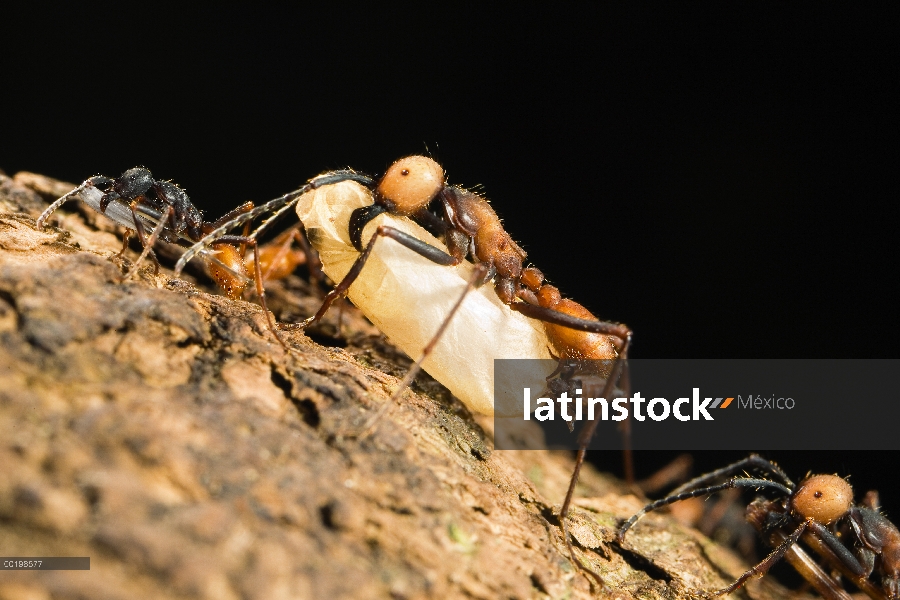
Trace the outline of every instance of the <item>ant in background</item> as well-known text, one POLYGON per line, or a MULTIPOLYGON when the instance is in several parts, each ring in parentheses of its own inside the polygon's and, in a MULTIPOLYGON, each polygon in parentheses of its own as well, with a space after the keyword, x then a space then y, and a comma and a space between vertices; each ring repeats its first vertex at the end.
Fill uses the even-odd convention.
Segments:
MULTIPOLYGON (((156 180, 148 169, 136 166, 114 179, 99 175, 90 178, 52 203, 37 219, 37 227, 40 231, 52 213, 67 200, 77 195, 89 206, 127 228, 119 257, 123 255, 132 232, 136 232, 144 250, 123 279, 129 279, 148 255, 154 263, 156 274, 159 270, 159 263, 152 249, 157 239, 180 245, 187 241, 196 242, 205 235, 253 209, 254 203, 247 202, 212 222, 205 221, 184 190, 172 182, 156 180)), ((282 346, 287 347, 279 335, 267 307, 263 279, 263 270, 275 277, 283 277, 304 260, 285 245, 285 239, 279 238, 276 246, 260 248, 255 238, 249 237, 245 235, 225 235, 203 253, 210 275, 230 299, 239 299, 251 279, 256 281, 256 290, 271 331, 282 346), (245 263, 244 256, 248 245, 253 249, 253 272, 245 263)), ((287 238, 288 244, 296 237, 287 238)))
MULTIPOLYGON (((595 382, 602 388, 602 397, 610 397, 620 376, 632 338, 632 331, 625 325, 599 320, 580 304, 562 297, 558 289, 545 283, 543 274, 536 268, 523 266, 526 254, 503 228, 499 218, 486 200, 473 192, 447 184, 443 169, 432 159, 422 156, 411 156, 396 161, 378 182, 350 170, 327 173, 314 178, 301 188, 244 214, 208 235, 185 253, 176 266, 176 274, 196 253, 217 240, 228 230, 263 214, 274 213, 251 237, 256 235, 297 203, 302 196, 330 185, 353 181, 371 190, 371 199, 353 210, 343 231, 325 234, 323 229, 306 227, 311 239, 328 235, 330 245, 348 236, 357 254, 355 261, 314 315, 301 324, 304 328, 321 319, 333 302, 347 293, 375 252, 378 239, 389 238, 434 264, 449 267, 458 266, 470 257, 476 266, 461 297, 444 316, 436 334, 418 344, 421 355, 403 381, 392 400, 409 384, 471 289, 493 279, 497 299, 511 311, 542 322, 547 342, 561 363, 551 377, 556 388, 575 390, 573 386, 595 382), (600 377, 577 379, 579 365, 595 359, 613 360, 612 367, 600 377), (408 219, 442 238, 448 251, 420 239, 419 235, 403 230, 401 219, 408 219), (364 244, 362 231, 376 218, 385 214, 398 218, 393 221, 383 221, 364 244), (427 209, 432 202, 438 205, 439 215, 427 209)), ((577 565, 565 522, 588 445, 597 425, 596 421, 586 425, 579 435, 576 464, 559 518, 569 552, 577 565)), ((379 315, 366 314, 376 322, 379 315)), ((483 358, 492 363, 496 355, 483 358)), ((391 405, 389 401, 375 419, 391 405)), ((382 328, 389 338, 394 334, 382 328)), ((412 279, 411 288, 419 283, 412 279)))
MULTIPOLYGON (((619 530, 617 540, 621 545, 626 534, 644 514, 685 499, 706 496, 725 490, 739 488, 768 489, 781 495, 775 500, 759 498, 748 506, 747 519, 776 547, 768 556, 725 588, 705 595, 719 596, 733 592, 753 576, 762 576, 775 564, 802 538, 834 568, 840 571, 859 588, 875 600, 900 600, 900 530, 877 510, 877 501, 871 491, 862 504, 853 504, 853 490, 846 480, 835 475, 812 475, 795 484, 777 465, 757 455, 752 456, 689 481, 677 489, 669 496, 650 504, 626 521, 619 530), (745 470, 755 469, 771 476, 774 480, 732 476, 723 483, 708 486, 712 482, 745 470), (840 525, 845 527, 844 539, 853 538, 852 551, 836 533, 840 525), (868 580, 874 571, 881 576, 880 589, 868 580)), ((801 569, 801 573, 825 598, 846 600, 846 594, 834 580, 820 571, 816 574, 801 569)))

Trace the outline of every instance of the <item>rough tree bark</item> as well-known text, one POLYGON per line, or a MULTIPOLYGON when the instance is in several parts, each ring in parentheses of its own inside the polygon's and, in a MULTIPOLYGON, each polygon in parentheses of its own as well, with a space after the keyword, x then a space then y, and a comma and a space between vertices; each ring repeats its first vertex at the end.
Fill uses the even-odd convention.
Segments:
MULTIPOLYGON (((0 598, 131 598, 584 598, 600 596, 679 599, 695 589, 717 589, 746 568, 728 552, 662 514, 648 515, 622 548, 612 543, 615 526, 645 504, 616 480, 587 468, 582 477, 571 525, 578 553, 603 577, 609 589, 597 589, 568 559, 556 518, 573 465, 569 454, 537 451, 492 452, 491 422, 477 419, 425 374, 364 440, 353 435, 388 398, 410 363, 352 308, 345 311, 342 336, 336 332, 337 311, 313 338, 290 328, 281 332, 293 350, 286 352, 274 340, 257 303, 230 300, 145 266, 132 281, 120 281, 128 261, 114 257, 121 247, 115 226, 72 200, 43 233, 34 229, 34 217, 72 185, 25 173, 0 179, 0 554, 8 556, 91 556, 91 571, 7 571, 0 573, 0 598)), ((296 276, 270 285, 271 306, 283 323, 311 314, 319 302, 305 281, 296 276)), ((790 595, 768 578, 738 593, 760 599, 790 595)))

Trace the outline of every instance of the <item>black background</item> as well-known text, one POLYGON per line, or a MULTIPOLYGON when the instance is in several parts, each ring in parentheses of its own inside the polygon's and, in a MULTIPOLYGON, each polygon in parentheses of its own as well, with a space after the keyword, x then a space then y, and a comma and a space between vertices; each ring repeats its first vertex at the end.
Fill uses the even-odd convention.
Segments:
MULTIPOLYGON (((874 8, 752 4, 618 7, 581 3, 553 7, 516 4, 448 11, 432 3, 390 7, 315 9, 192 8, 176 13, 98 11, 77 5, 6 17, 2 40, 0 167, 10 174, 25 169, 76 182, 96 173, 114 176, 138 163, 181 185, 213 217, 246 200, 264 201, 293 189, 318 172, 347 166, 376 175, 399 156, 429 151, 445 166, 452 184, 481 185, 510 231, 554 284, 603 318, 626 322, 635 330, 634 357, 737 358, 896 357, 896 230, 897 14, 874 8)), ((879 488, 890 514, 900 518, 900 488, 895 481, 897 453, 817 453, 774 455, 796 477, 810 469, 851 474, 858 489, 879 488)), ((644 474, 671 457, 642 452, 636 463, 644 474)), ((700 469, 720 465, 744 453, 698 456, 700 469)), ((596 459, 604 468, 617 469, 619 458, 606 452, 596 459)))

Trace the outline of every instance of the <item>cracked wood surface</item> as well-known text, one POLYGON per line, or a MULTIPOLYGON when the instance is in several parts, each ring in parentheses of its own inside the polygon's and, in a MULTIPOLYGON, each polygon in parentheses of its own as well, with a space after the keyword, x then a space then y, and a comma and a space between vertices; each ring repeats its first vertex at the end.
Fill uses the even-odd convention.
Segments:
MULTIPOLYGON (((73 185, 22 172, 14 178, 0 176, 0 488, 0 554, 11 556, 91 556, 91 571, 5 571, 0 576, 0 599, 238 598, 685 598, 692 590, 720 588, 747 568, 729 552, 663 514, 649 514, 619 547, 612 543, 616 527, 645 504, 616 480, 588 468, 583 473, 570 523, 578 554, 603 576, 608 589, 592 589, 590 580, 570 563, 556 519, 573 463, 568 453, 492 451, 491 421, 474 417, 441 386, 423 374, 364 440, 354 435, 394 390, 410 362, 353 309, 344 310, 342 335, 338 335, 336 309, 311 336, 286 327, 281 333, 292 349, 288 354, 274 340, 257 303, 229 300, 189 280, 176 280, 147 266, 131 281, 120 282, 128 261, 114 257, 121 247, 118 228, 74 200, 53 216, 45 232, 34 230, 34 217, 73 185)), ((320 301, 302 278, 269 283, 270 306, 282 323, 312 314, 320 301)), ((735 595, 759 599, 795 597, 768 578, 735 595)))

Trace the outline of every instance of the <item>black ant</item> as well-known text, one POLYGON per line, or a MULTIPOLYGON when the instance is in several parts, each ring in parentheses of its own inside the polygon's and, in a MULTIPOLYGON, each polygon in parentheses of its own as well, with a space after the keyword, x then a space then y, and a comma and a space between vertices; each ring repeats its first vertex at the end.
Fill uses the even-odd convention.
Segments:
MULTIPOLYGON (((146 167, 134 167, 115 179, 99 175, 90 178, 51 204, 37 219, 37 227, 40 231, 52 213, 67 200, 77 195, 90 206, 127 228, 121 254, 125 251, 131 232, 136 232, 144 250, 123 279, 129 279, 149 254, 154 263, 156 274, 159 270, 159 263, 152 248, 157 239, 180 245, 186 240, 196 242, 204 236, 252 210, 255 204, 247 202, 212 222, 205 221, 184 190, 172 182, 156 180, 146 167), (146 230, 152 227, 152 232, 148 237, 146 230)), ((224 235, 204 253, 210 275, 229 298, 239 299, 251 278, 256 281, 256 290, 271 330, 281 345, 287 348, 279 336, 267 307, 261 266, 265 264, 270 272, 278 267, 280 273, 285 269, 277 263, 287 261, 294 267, 300 262, 294 255, 278 250, 261 251, 255 238, 244 235, 224 235), (254 254, 254 269, 252 273, 243 260, 247 245, 252 247, 254 254)))
MULTIPOLYGON (((632 331, 625 325, 599 320, 580 304, 562 297, 557 288, 544 283, 543 274, 536 268, 523 266, 526 254, 503 228, 498 216, 484 197, 470 191, 447 184, 443 169, 432 159, 422 156, 411 156, 396 161, 378 182, 350 170, 327 173, 312 179, 303 187, 252 210, 208 235, 184 254, 176 266, 176 275, 192 257, 227 231, 262 214, 275 213, 253 235, 257 234, 297 203, 302 196, 330 185, 350 181, 358 183, 372 191, 368 200, 360 200, 348 218, 332 216, 314 230, 305 222, 310 239, 328 237, 328 244, 338 244, 348 236, 356 252, 356 259, 340 277, 330 276, 339 283, 326 297, 320 309, 300 325, 306 327, 320 319, 337 298, 349 292, 375 251, 377 241, 383 237, 389 238, 434 264, 449 267, 462 264, 469 256, 476 264, 461 298, 441 316, 441 326, 429 341, 420 339, 416 351, 422 355, 407 375, 394 397, 408 385, 423 361, 427 358, 470 289, 493 278, 496 296, 509 310, 543 322, 546 338, 561 366, 550 377, 564 380, 556 386, 572 386, 577 369, 572 363, 600 359, 613 359, 614 363, 603 383, 603 397, 609 397, 620 375, 632 338, 632 331), (447 252, 421 239, 424 235, 407 231, 400 219, 409 219, 445 241, 447 252), (389 224, 381 223, 364 244, 363 232, 367 224, 383 214, 399 217, 389 224), (434 200, 439 206, 439 215, 429 212, 428 207, 434 200), (337 221, 346 230, 335 230, 337 221)), ((588 444, 598 424, 594 422, 587 425, 580 434, 575 468, 560 515, 565 541, 574 560, 574 554, 565 522, 588 444)), ((360 306, 377 325, 379 316, 360 306)), ((414 276, 407 287, 424 286, 414 276)), ((476 404, 476 410, 491 413, 494 403, 487 410, 476 404)), ((481 361, 490 363, 500 356, 490 356, 481 361)), ((390 338, 395 334, 378 325, 390 338)), ((376 294, 384 294, 379 280, 376 294)), ((453 391, 453 386, 432 373, 453 391)), ((329 262, 322 258, 327 274, 329 262)))
MULTIPOLYGON (((685 499, 705 496, 728 489, 739 488, 768 489, 783 495, 777 500, 758 499, 748 507, 748 517, 763 533, 780 542, 768 556, 727 587, 704 595, 719 596, 733 592, 753 576, 763 576, 802 537, 834 567, 842 572, 862 590, 876 600, 900 600, 900 532, 894 524, 877 511, 877 506, 854 505, 852 488, 846 480, 836 475, 812 475, 795 484, 777 465, 757 455, 752 455, 735 463, 696 478, 675 490, 672 495, 652 503, 626 521, 619 530, 617 540, 621 545, 627 532, 646 513, 685 499), (706 485, 713 481, 740 472, 745 469, 756 469, 770 475, 774 480, 745 477, 732 477, 722 484, 706 485), (850 550, 835 533, 842 522, 849 525, 848 537, 854 538, 854 550, 850 550), (875 571, 881 575, 880 590, 869 583, 868 578, 875 571)), ((827 598, 845 597, 833 591, 840 587, 830 579, 823 582, 821 577, 809 581, 827 598)))

